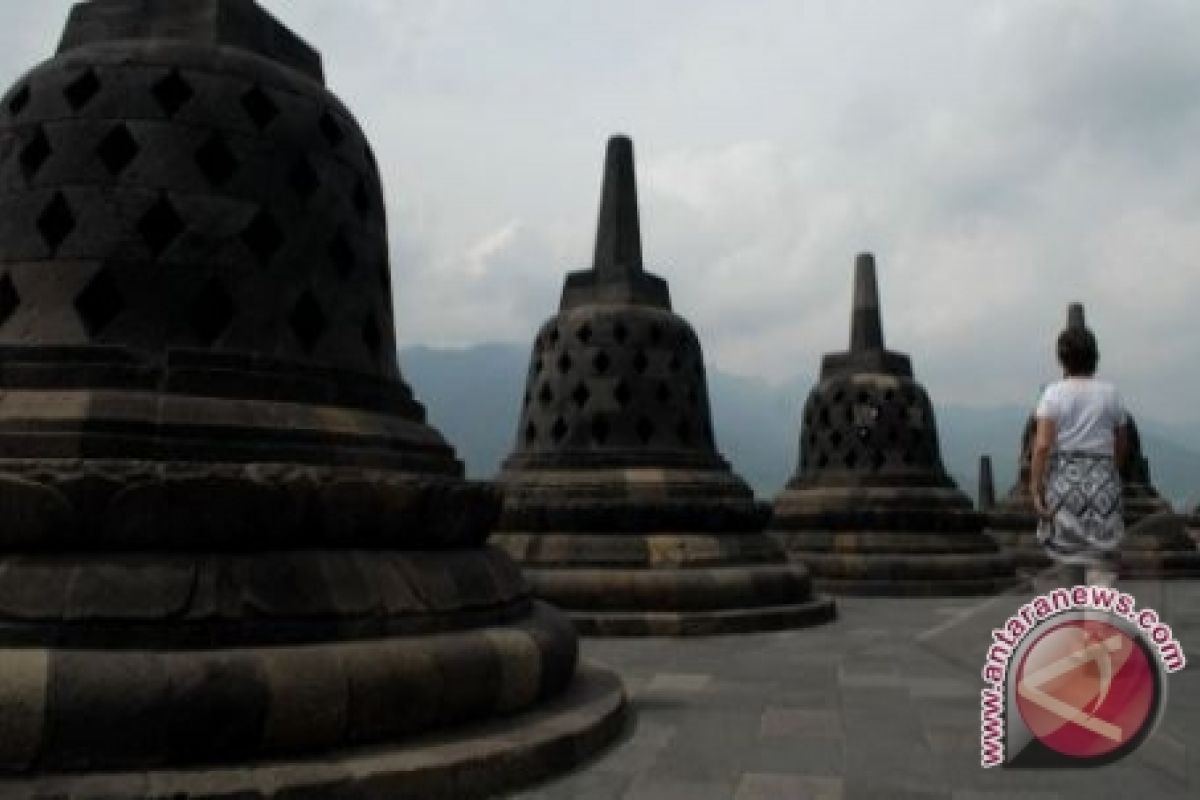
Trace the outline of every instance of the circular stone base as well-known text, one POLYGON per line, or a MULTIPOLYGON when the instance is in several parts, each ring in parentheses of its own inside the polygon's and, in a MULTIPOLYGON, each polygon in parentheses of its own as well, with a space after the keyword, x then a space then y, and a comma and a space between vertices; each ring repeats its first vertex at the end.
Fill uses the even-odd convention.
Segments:
POLYGON ((492 544, 506 550, 521 566, 533 593, 568 614, 581 634, 625 636, 644 635, 703 635, 797 628, 827 622, 836 616, 831 599, 813 596, 810 572, 801 564, 790 561, 774 539, 760 533, 719 534, 686 532, 644 534, 530 533, 503 532, 493 535, 492 544))
POLYGON ((131 800, 168 797, 177 800, 262 800, 301 797, 311 800, 421 800, 481 798, 536 781, 576 765, 613 741, 622 730, 625 717, 625 696, 619 678, 610 671, 582 663, 570 687, 551 700, 527 712, 468 725, 410 740, 402 744, 336 753, 317 759, 223 767, 78 775, 48 775, 19 779, 0 779, 0 797, 52 797, 56 800, 131 800))
POLYGON ((1033 528, 1021 530, 1006 530, 990 529, 985 532, 1005 551, 1012 556, 1019 571, 1026 573, 1033 571, 1039 571, 1051 565, 1051 561, 1041 546, 1037 544, 1033 528))
POLYGON ((1000 551, 991 540, 980 534, 929 532, 865 531, 776 531, 771 532, 794 560, 810 568, 814 589, 832 594, 872 596, 966 596, 996 594, 1019 584, 1012 556, 1000 551))
POLYGON ((567 613, 581 635, 599 636, 699 636, 793 629, 829 622, 836 618, 836 608, 832 598, 817 596, 807 602, 793 605, 707 611, 667 612, 573 612, 567 613))

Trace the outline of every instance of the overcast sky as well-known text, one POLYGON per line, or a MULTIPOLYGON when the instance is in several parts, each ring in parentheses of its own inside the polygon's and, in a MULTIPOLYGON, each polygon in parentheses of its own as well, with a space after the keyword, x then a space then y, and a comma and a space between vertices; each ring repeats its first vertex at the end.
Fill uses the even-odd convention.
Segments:
MULTIPOLYGON (((588 265, 605 138, 615 131, 634 137, 647 265, 670 281, 675 306, 699 330, 709 362, 726 371, 776 380, 816 371, 821 354, 847 344, 852 258, 865 249, 877 255, 888 345, 907 352, 936 401, 974 404, 1031 403, 1040 383, 1054 377, 1053 344, 1069 301, 1083 301, 1101 344, 1103 373, 1118 382, 1133 409, 1168 421, 1200 423, 1200 269, 1200 15, 1193 0, 746 0, 441 0, 263 0, 264 5, 323 52, 328 82, 357 116, 377 150, 388 201, 400 343, 462 346, 485 341, 525 342, 556 305, 564 271, 588 265)), ((53 50, 69 1, 0 2, 0 75, 6 83, 53 50)))

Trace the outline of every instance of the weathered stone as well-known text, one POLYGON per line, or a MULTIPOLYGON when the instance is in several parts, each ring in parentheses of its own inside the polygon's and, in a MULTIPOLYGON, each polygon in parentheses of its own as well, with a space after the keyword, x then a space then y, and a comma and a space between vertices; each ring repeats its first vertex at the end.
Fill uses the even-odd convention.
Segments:
POLYGON ((833 618, 831 601, 813 596, 805 567, 792 563, 762 531, 769 513, 717 451, 713 437, 702 350, 691 325, 671 310, 667 283, 643 268, 631 140, 617 135, 608 142, 593 269, 568 274, 558 313, 542 326, 535 339, 515 450, 498 476, 506 496, 495 542, 522 563, 536 593, 565 608, 583 632, 614 634, 688 634, 799 626, 833 618))
POLYGON ((898 595, 987 594, 1015 583, 1013 561, 982 534, 982 518, 944 470, 933 408, 924 388, 914 379, 909 356, 885 349, 873 256, 863 254, 856 260, 850 350, 823 357, 820 379, 807 398, 801 427, 798 470, 774 503, 771 531, 793 556, 811 567, 817 586, 849 594, 898 595))
POLYGON ((484 544, 501 506, 494 486, 463 480, 463 466, 413 397, 397 366, 382 190, 373 154, 352 115, 324 86, 320 55, 251 0, 95 0, 73 7, 57 55, 22 77, 0 104, 0 518, 0 796, 368 798, 453 795, 464 775, 486 762, 488 791, 574 763, 614 735, 624 696, 608 677, 577 693, 577 638, 565 616, 534 599, 511 558, 484 544), (559 758, 532 757, 516 730, 555 703, 552 721, 530 739, 559 758), (409 759, 409 766, 364 767, 364 746, 378 759, 409 759), (488 733, 504 714, 509 736, 488 733))

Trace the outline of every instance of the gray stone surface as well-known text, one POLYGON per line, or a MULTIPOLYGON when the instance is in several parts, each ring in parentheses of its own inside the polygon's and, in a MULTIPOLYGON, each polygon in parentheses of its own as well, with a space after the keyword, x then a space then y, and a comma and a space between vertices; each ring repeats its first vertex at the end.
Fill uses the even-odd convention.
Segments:
MULTIPOLYGON (((1200 797, 1200 668, 1194 665, 1168 678, 1168 706, 1155 735, 1124 761, 1090 770, 983 770, 979 765, 979 671, 989 630, 1028 598, 1016 592, 990 599, 844 599, 837 623, 806 631, 690 639, 585 639, 584 654, 620 670, 631 693, 636 718, 622 742, 571 774, 511 796, 524 800, 629 800, 633 798, 816 799, 1059 800, 1139 797, 1170 800, 1200 797)), ((1200 581, 1125 583, 1143 606, 1158 609, 1187 651, 1200 643, 1200 581)))

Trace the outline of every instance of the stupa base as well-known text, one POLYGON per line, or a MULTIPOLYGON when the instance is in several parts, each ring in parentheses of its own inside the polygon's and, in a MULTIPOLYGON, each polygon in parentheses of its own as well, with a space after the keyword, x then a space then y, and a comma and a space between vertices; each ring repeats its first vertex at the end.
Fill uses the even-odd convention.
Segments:
POLYGON ((761 534, 582 534, 563 533, 547 534, 508 533, 492 535, 492 543, 507 551, 522 567, 533 593, 567 613, 581 634, 623 636, 679 636, 720 634, 798 628, 828 622, 837 615, 831 599, 813 595, 810 573, 802 564, 790 562, 771 538, 761 534))
POLYGON ((624 726, 626 703, 620 679, 610 671, 584 663, 567 690, 528 711, 432 733, 395 745, 347 751, 301 761, 173 770, 76 774, 41 775, 18 779, 0 779, 0 797, 51 798, 58 800, 135 800, 168 797, 177 800, 258 800, 301 797, 311 800, 427 800, 487 797, 564 771, 600 751, 617 737, 624 726))
POLYGON ((1052 563, 1042 547, 1037 543, 1033 525, 1029 527, 1019 530, 1002 530, 990 529, 986 532, 1005 552, 1011 555, 1019 572, 1025 575, 1047 569, 1052 563))
POLYGON ((580 635, 599 636, 703 636, 783 630, 806 627, 831 621, 836 618, 836 607, 831 598, 818 596, 807 602, 790 605, 743 609, 726 609, 707 611, 689 611, 567 612, 580 635))
POLYGON ((816 590, 836 595, 883 596, 979 596, 999 593, 1020 585, 1011 556, 998 551, 987 537, 948 533, 773 531, 793 560, 808 566, 816 590))

